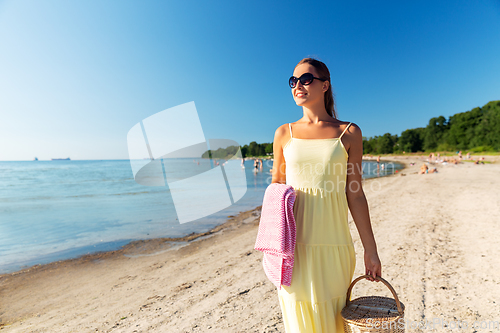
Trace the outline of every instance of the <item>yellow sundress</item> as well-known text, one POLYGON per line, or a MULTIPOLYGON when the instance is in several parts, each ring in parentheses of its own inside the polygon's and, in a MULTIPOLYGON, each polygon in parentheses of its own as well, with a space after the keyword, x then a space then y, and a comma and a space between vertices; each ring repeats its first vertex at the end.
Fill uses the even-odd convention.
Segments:
POLYGON ((286 167, 286 183, 294 188, 297 194, 293 209, 296 225, 296 243, 293 272, 290 286, 282 286, 278 293, 286 333, 322 332, 326 333, 343 332, 343 325, 340 313, 345 304, 346 292, 354 274, 356 258, 348 223, 348 206, 345 190, 346 184, 348 155, 341 140, 342 136, 352 123, 349 123, 339 138, 317 139, 305 139, 293 138, 291 124, 289 124, 291 139, 283 148, 286 167))

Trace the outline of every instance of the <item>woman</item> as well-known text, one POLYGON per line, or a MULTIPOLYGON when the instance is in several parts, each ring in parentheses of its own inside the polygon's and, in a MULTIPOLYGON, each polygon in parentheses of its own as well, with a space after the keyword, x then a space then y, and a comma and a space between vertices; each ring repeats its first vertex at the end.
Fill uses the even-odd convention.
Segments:
POLYGON ((355 253, 348 225, 348 207, 351 212, 364 248, 365 273, 374 281, 374 277, 381 276, 381 266, 371 226, 367 202, 361 185, 362 133, 356 124, 337 120, 329 72, 325 64, 315 59, 305 58, 298 63, 289 81, 293 98, 298 106, 302 106, 303 117, 294 123, 282 125, 276 131, 273 145, 274 159, 272 183, 285 183, 294 187, 297 195, 294 208, 297 232, 292 281, 290 287, 284 286, 278 292, 286 332, 344 332, 340 312, 345 305, 345 295, 353 276, 355 265, 355 253))

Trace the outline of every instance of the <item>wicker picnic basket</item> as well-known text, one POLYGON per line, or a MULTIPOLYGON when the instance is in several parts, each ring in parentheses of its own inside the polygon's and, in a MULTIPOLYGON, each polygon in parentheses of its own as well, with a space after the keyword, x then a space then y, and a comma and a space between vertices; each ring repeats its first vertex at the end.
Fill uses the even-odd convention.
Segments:
POLYGON ((349 286, 346 297, 346 306, 342 309, 341 314, 344 324, 344 331, 348 333, 363 333, 367 332, 374 333, 402 333, 405 331, 404 310, 404 304, 399 301, 395 291, 390 284, 381 277, 375 278, 384 283, 392 293, 394 299, 386 297, 376 296, 368 296, 360 297, 350 302, 351 293, 353 286, 362 279, 369 278, 369 275, 364 275, 355 279, 349 286))

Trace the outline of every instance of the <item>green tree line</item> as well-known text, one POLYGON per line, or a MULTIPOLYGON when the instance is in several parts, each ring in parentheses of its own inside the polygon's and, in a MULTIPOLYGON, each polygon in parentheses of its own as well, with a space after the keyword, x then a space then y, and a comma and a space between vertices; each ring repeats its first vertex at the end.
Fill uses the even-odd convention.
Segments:
POLYGON ((363 137, 363 150, 364 154, 381 154, 409 152, 423 152, 444 151, 471 150, 475 152, 494 151, 500 151, 500 100, 488 102, 484 107, 477 107, 469 111, 455 114, 451 116, 447 119, 443 116, 431 118, 427 126, 418 128, 408 129, 402 132, 400 136, 387 133, 381 136, 376 136, 367 138, 363 137))
POLYGON ((229 146, 225 148, 220 148, 216 150, 208 150, 202 154, 202 158, 210 158, 219 159, 230 158, 236 154, 238 150, 239 146, 229 146))
POLYGON ((249 157, 264 156, 268 154, 269 153, 273 154, 273 144, 271 143, 262 143, 260 144, 253 141, 248 145, 245 145, 241 147, 242 156, 245 157, 249 157))
POLYGON ((238 148, 242 149, 241 150, 242 157, 251 157, 264 156, 269 153, 273 153, 273 143, 265 143, 259 144, 253 141, 249 145, 239 146, 230 146, 226 148, 220 148, 216 150, 208 150, 202 154, 202 158, 214 158, 219 159, 230 158, 237 153, 238 148))

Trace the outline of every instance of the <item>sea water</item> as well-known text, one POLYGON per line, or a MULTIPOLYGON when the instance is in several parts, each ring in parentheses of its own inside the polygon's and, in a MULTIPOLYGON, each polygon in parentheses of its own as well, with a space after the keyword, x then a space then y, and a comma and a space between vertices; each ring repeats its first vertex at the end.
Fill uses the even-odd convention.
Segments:
MULTIPOLYGON (((33 265, 71 258, 92 252, 115 250, 133 240, 163 237, 181 237, 194 232, 204 232, 226 221, 228 215, 234 215, 261 205, 265 189, 271 182, 272 161, 264 160, 262 171, 254 172, 253 160, 247 160, 242 169, 247 181, 247 192, 241 199, 223 210, 191 222, 180 224, 177 219, 175 208, 167 186, 146 186, 135 183, 129 160, 112 160, 62 161, 12 161, 0 162, 0 274, 14 271, 33 265)), ((393 172, 401 165, 393 165, 378 173, 374 162, 363 162, 364 177, 368 178, 393 172)), ((195 170, 199 165, 196 160, 189 164, 179 158, 179 163, 195 170)), ((201 206, 204 202, 195 202, 192 209, 201 206)))

